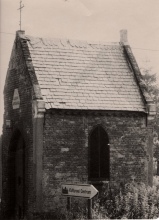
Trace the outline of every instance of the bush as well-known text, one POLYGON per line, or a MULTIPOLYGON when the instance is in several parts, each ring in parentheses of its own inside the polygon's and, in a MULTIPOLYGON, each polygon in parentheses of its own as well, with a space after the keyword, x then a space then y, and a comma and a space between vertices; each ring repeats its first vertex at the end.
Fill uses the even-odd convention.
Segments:
POLYGON ((86 205, 85 207, 81 206, 81 203, 76 201, 77 202, 72 202, 71 207, 70 211, 69 209, 68 211, 67 208, 57 208, 55 211, 55 215, 54 219, 61 220, 71 220, 76 219, 80 220, 87 219, 87 213, 88 213, 86 205))
POLYGON ((159 188, 159 176, 154 176, 153 179, 153 186, 155 186, 158 190, 159 188))
POLYGON ((120 188, 115 188, 111 189, 109 186, 109 189, 103 186, 103 191, 100 199, 95 203, 94 208, 94 218, 99 219, 124 219, 122 218, 131 219, 150 219, 159 217, 159 188, 158 190, 156 186, 151 187, 147 187, 143 184, 139 184, 134 183, 130 184, 127 184, 124 186, 120 188))
MULTIPOLYGON (((159 217, 159 177, 154 177, 154 187, 145 186, 144 184, 130 183, 132 184, 126 184, 120 187, 115 186, 111 187, 107 185, 104 185, 101 193, 100 198, 95 201, 94 202, 92 213, 93 213, 93 219, 155 219, 159 217)), ((56 219, 63 219, 67 220, 78 219, 78 220, 87 219, 88 213, 87 207, 81 207, 80 203, 72 203, 71 210, 64 209, 56 210, 56 219)))

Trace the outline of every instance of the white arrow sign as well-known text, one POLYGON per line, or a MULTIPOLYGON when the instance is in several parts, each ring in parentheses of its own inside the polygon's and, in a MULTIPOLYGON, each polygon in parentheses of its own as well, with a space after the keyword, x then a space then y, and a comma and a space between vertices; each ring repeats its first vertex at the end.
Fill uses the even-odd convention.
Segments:
POLYGON ((98 191, 93 185, 85 184, 63 184, 61 188, 62 192, 63 197, 64 196, 81 197, 89 199, 93 198, 98 192, 98 191))

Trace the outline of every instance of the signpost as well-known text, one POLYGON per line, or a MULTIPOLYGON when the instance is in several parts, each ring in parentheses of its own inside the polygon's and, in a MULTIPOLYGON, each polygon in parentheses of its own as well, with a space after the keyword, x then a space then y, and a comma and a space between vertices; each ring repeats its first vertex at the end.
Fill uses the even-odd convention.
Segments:
POLYGON ((62 194, 63 196, 67 196, 68 197, 67 204, 68 209, 70 209, 71 205, 70 197, 79 197, 83 198, 88 199, 88 218, 91 219, 92 217, 92 203, 91 199, 98 193, 98 191, 93 185, 87 184, 63 184, 61 188, 62 194))

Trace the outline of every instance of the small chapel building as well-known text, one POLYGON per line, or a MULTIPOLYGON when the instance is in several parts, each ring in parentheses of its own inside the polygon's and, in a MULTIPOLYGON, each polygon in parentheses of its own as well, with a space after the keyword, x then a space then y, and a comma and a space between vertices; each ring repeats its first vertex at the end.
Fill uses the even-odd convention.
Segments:
POLYGON ((2 145, 2 203, 4 219, 42 219, 43 213, 52 213, 56 207, 66 203, 66 198, 61 195, 61 185, 65 183, 85 183, 94 185, 98 189, 105 183, 124 183, 134 181, 152 185, 152 142, 151 138, 152 128, 152 120, 155 113, 154 106, 151 100, 144 94, 142 86, 142 77, 138 66, 127 39, 127 31, 123 29, 120 33, 120 42, 112 43, 93 42, 64 39, 46 39, 38 37, 27 36, 24 31, 17 31, 7 72, 4 91, 4 102, 5 106, 3 130, 2 145))

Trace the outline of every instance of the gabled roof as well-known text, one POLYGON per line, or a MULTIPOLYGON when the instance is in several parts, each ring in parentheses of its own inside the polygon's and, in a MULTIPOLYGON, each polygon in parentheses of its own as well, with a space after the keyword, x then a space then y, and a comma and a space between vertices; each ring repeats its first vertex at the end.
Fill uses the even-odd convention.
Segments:
POLYGON ((123 46, 119 43, 104 43, 68 40, 66 39, 49 39, 37 38, 29 36, 26 36, 28 41, 28 45, 34 68, 41 90, 42 96, 46 103, 46 108, 48 109, 52 108, 63 109, 106 110, 140 111, 145 111, 145 107, 139 86, 138 85, 134 74, 125 55, 123 46))

